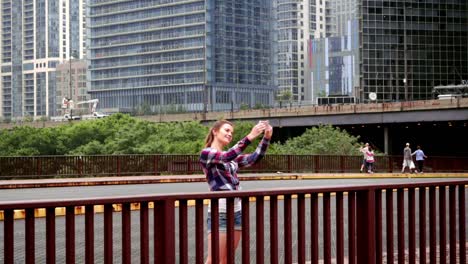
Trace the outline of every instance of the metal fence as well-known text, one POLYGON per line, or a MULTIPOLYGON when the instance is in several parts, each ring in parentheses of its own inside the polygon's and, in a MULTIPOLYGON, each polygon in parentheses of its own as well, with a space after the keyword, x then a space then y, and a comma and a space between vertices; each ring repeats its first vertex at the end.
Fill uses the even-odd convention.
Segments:
POLYGON ((0 212, 3 216, 3 263, 36 263, 39 254, 45 254, 43 261, 47 263, 110 263, 114 262, 129 263, 203 263, 206 256, 204 199, 211 200, 213 262, 218 264, 219 254, 217 244, 219 240, 218 198, 227 198, 227 231, 228 263, 281 263, 320 263, 364 263, 426 263, 466 263, 466 187, 468 180, 446 181, 436 182, 421 181, 416 183, 259 190, 253 191, 223 192, 143 196, 55 200, 40 200, 21 202, 0 202, 0 212), (234 224, 234 198, 240 198, 242 203, 242 242, 236 259, 233 248, 234 224), (57 243, 58 235, 56 209, 65 207, 65 234, 65 253, 57 243), (38 208, 46 211, 45 223, 39 225, 34 213, 38 208), (98 223, 95 207, 104 206, 103 223, 98 223), (25 210, 25 220, 15 221, 15 212, 25 210), (14 229, 24 224, 25 236, 17 236, 14 229), (45 229, 45 239, 37 240, 38 229, 45 229), (79 223, 84 226, 84 235, 77 232, 79 223), (14 248, 17 243, 23 243, 23 249, 14 248), (77 242, 78 235, 83 235, 84 239, 77 242), (138 206, 138 213, 130 210, 138 206), (121 218, 117 225, 113 218, 121 218), (76 214, 84 211, 84 216, 76 214))
MULTIPOLYGON (((0 157, 0 179, 17 178, 75 177, 114 176, 153 175, 201 174, 202 170, 198 162, 198 155, 104 155, 100 156, 47 156, 25 157, 0 157)), ((242 172, 258 173, 271 172, 294 172, 299 173, 304 172, 325 173, 336 172, 340 173, 359 172, 362 156, 312 155, 266 155, 259 163, 251 167, 243 168, 242 172)), ((431 157, 425 161, 425 172, 468 172, 468 157, 431 157)), ((392 172, 401 170, 402 156, 376 156, 375 168, 376 172, 392 172)))

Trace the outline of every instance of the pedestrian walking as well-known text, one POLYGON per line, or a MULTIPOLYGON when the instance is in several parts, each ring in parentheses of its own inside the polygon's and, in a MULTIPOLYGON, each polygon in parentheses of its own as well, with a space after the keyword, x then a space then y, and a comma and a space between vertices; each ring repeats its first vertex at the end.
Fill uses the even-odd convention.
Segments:
POLYGON ((405 168, 408 167, 411 173, 412 173, 415 168, 415 166, 412 160, 411 150, 410 145, 409 143, 406 143, 406 145, 403 151, 403 161, 401 174, 405 172, 405 168))
MULTIPOLYGON (((239 179, 237 175, 239 167, 246 167, 255 164, 264 156, 269 145, 273 130, 267 121, 261 121, 254 126, 249 134, 232 147, 226 151, 223 149, 232 141, 234 130, 234 125, 230 122, 225 120, 221 120, 216 122, 210 130, 205 143, 205 148, 201 151, 199 160, 211 191, 233 191, 240 190, 239 179), (255 151, 249 154, 242 154, 249 144, 262 133, 264 134, 262 139, 255 151)), ((226 203, 226 199, 219 199, 219 251, 220 263, 226 263, 227 259, 227 236, 226 232, 227 226, 226 203)), ((234 234, 234 248, 237 248, 241 237, 241 219, 242 215, 241 200, 236 198, 234 204, 235 229, 234 234)), ((207 221, 208 233, 208 257, 206 263, 212 264, 211 245, 211 207, 209 204, 207 221)))
POLYGON ((365 168, 367 172, 367 152, 369 147, 369 143, 365 143, 364 147, 362 147, 360 148, 360 152, 364 153, 363 154, 363 159, 361 165, 360 172, 362 173, 364 169, 365 168))
POLYGON ((368 149, 366 153, 366 160, 367 172, 372 174, 373 172, 374 174, 374 164, 375 160, 374 156, 374 152, 371 146, 368 146, 368 149))
POLYGON ((410 155, 415 156, 416 156, 416 162, 418 167, 416 172, 423 173, 423 169, 424 161, 427 157, 421 149, 421 148, 418 144, 417 149, 417 150, 410 155))

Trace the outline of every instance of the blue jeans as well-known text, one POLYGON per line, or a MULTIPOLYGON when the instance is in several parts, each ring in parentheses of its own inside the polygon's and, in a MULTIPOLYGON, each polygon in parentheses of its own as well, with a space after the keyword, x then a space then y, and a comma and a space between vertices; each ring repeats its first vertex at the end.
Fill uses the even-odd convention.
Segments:
MULTIPOLYGON (((219 213, 219 232, 226 232, 227 228, 227 213, 219 213)), ((242 213, 243 212, 239 211, 234 213, 234 230, 238 230, 238 231, 242 230, 241 219, 242 221, 242 213)), ((207 224, 207 228, 209 234, 211 231, 211 212, 208 213, 207 224)))

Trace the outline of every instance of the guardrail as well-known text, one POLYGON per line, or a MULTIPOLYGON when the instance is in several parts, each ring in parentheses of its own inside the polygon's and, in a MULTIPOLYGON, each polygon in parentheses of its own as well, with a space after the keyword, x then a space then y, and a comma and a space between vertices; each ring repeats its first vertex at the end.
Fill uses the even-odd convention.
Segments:
MULTIPOLYGON (((167 174, 178 175, 202 173, 198 160, 198 155, 105 155, 103 156, 47 156, 25 157, 0 157, 0 179, 23 178, 72 177, 119 176, 148 175, 163 175, 167 174)), ((242 172, 258 173, 273 172, 293 172, 336 173, 359 172, 362 156, 312 155, 266 155, 259 163, 251 167, 242 169, 242 172)), ((432 156, 425 161, 425 172, 468 172, 468 157, 448 157, 432 156)), ((388 172, 401 171, 402 156, 376 156, 375 168, 376 172, 388 172)))
MULTIPOLYGON (((341 114, 357 114, 374 113, 397 112, 453 109, 468 108, 468 98, 457 98, 446 100, 424 100, 380 103, 350 104, 332 104, 328 105, 302 104, 293 104, 283 107, 275 107, 260 109, 253 109, 230 111, 212 111, 204 113, 200 112, 172 113, 162 113, 144 116, 138 117, 153 122, 163 122, 186 121, 198 120, 203 121, 213 121, 217 120, 222 116, 229 119, 261 119, 278 117, 299 116, 334 115, 341 114)), ((15 126, 48 127, 58 126, 64 124, 62 122, 44 121, 40 120, 29 122, 19 120, 17 121, 12 121, 8 123, 0 122, 0 128, 9 129, 15 126)))
POLYGON ((167 114, 163 114, 143 116, 141 118, 151 121, 156 122, 183 121, 199 120, 206 121, 213 121, 218 120, 222 115, 225 118, 237 120, 240 119, 261 119, 278 117, 299 116, 333 115, 342 114, 354 114, 375 113, 396 112, 419 111, 423 110, 468 108, 468 98, 457 98, 448 100, 425 100, 381 103, 353 104, 312 105, 310 104, 294 105, 282 107, 276 107, 261 109, 254 109, 231 111, 215 111, 204 113, 197 112, 191 113, 167 114))
POLYGON ((227 198, 227 241, 228 263, 236 263, 233 247, 234 225, 234 197, 242 200, 242 242, 237 257, 243 263, 264 262, 278 263, 283 257, 285 263, 318 263, 320 258, 325 263, 331 263, 333 258, 338 263, 393 263, 415 263, 416 259, 423 263, 446 263, 447 259, 452 263, 466 263, 466 187, 468 180, 450 181, 409 183, 284 189, 268 189, 252 191, 198 193, 194 194, 148 195, 121 197, 60 200, 40 200, 20 202, 0 202, 0 212, 4 215, 3 258, 5 263, 22 262, 35 263, 39 254, 45 254, 45 263, 91 263, 134 262, 149 263, 151 258, 156 263, 203 263, 206 256, 204 199, 211 200, 213 262, 218 264, 219 256, 217 244, 219 240, 218 198, 227 198), (55 209, 65 207, 65 233, 58 235, 55 209), (97 221, 94 209, 96 205, 104 206, 103 224, 97 221), (46 212, 45 223, 35 218, 34 211, 43 208, 46 212), (14 210, 25 210, 25 220, 16 222, 14 218, 14 210), (36 228, 45 228, 45 239, 38 241, 36 228), (57 239, 65 242, 65 253, 58 254, 57 239), (24 224, 25 236, 17 237, 15 229, 24 224), (139 206, 138 217, 132 217, 131 206, 139 206), (85 209, 84 216, 74 214, 77 209, 85 209), (24 250, 14 249, 17 244, 24 244, 24 250), (121 221, 116 224, 113 217, 120 217, 121 221), (336 234, 336 240, 332 239, 332 227, 336 234), (194 208, 187 205, 194 200, 194 208))

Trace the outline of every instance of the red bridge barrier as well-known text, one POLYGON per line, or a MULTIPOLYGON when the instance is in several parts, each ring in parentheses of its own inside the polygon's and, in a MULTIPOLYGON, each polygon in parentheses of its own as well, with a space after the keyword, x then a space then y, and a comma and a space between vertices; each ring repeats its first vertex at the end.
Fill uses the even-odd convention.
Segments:
MULTIPOLYGON (((211 199, 213 224, 212 239, 213 245, 219 240, 218 198, 227 198, 228 218, 228 242, 234 238, 234 197, 242 199, 242 240, 238 258, 244 263, 265 262, 277 263, 284 258, 284 263, 305 262, 317 263, 321 259, 328 264, 335 258, 337 263, 395 263, 413 263, 417 260, 423 263, 444 263, 448 260, 452 263, 466 263, 466 187, 468 180, 433 182, 422 181, 415 183, 280 189, 269 189, 253 191, 223 192, 82 199, 76 200, 50 200, 19 202, 0 202, 0 211, 3 215, 3 258, 5 263, 21 262, 36 263, 38 253, 45 252, 47 263, 74 263, 79 260, 86 263, 111 263, 121 258, 122 263, 138 262, 147 263, 203 263, 206 256, 204 199, 211 199), (66 207, 65 226, 65 256, 58 257, 56 243, 58 238, 55 208, 66 207), (44 226, 40 227, 33 211, 44 207, 47 213, 44 226), (97 225, 95 205, 104 205, 103 225, 97 225), (14 212, 17 208, 26 211, 25 221, 14 222, 14 212), (77 223, 84 225, 84 239, 78 245, 77 223), (46 228, 46 239, 38 242, 36 228, 46 228), (15 237, 15 229, 24 223, 25 237, 15 237), (131 205, 139 205, 139 218, 132 218, 131 205), (75 213, 77 207, 85 207, 84 219, 75 213), (15 243, 24 244, 24 251, 15 249, 15 243), (98 234, 103 235, 103 247, 97 242, 98 234), (121 217, 120 224, 116 225, 113 217, 121 217), (121 238, 120 246, 116 246, 117 238, 121 238), (337 239, 332 239, 333 229, 337 239), (138 259, 131 259, 134 252, 138 259)), ((219 255, 217 246, 212 246, 215 264, 219 255)), ((230 253, 228 263, 235 263, 235 255, 230 253)), ((228 243, 228 252, 234 252, 232 243, 228 243)))
MULTIPOLYGON (((202 170, 198 162, 198 155, 118 155, 98 156, 48 156, 26 157, 0 157, 0 179, 21 178, 73 177, 116 176, 151 175, 171 175, 201 174, 202 170)), ((256 173, 273 172, 298 172, 335 173, 358 172, 362 161, 362 156, 314 155, 266 155, 257 165, 240 170, 244 172, 256 173)), ((432 156, 425 161, 425 172, 468 172, 468 157, 442 157, 432 156)), ((402 156, 376 156, 375 172, 397 172, 401 170, 402 156)))

